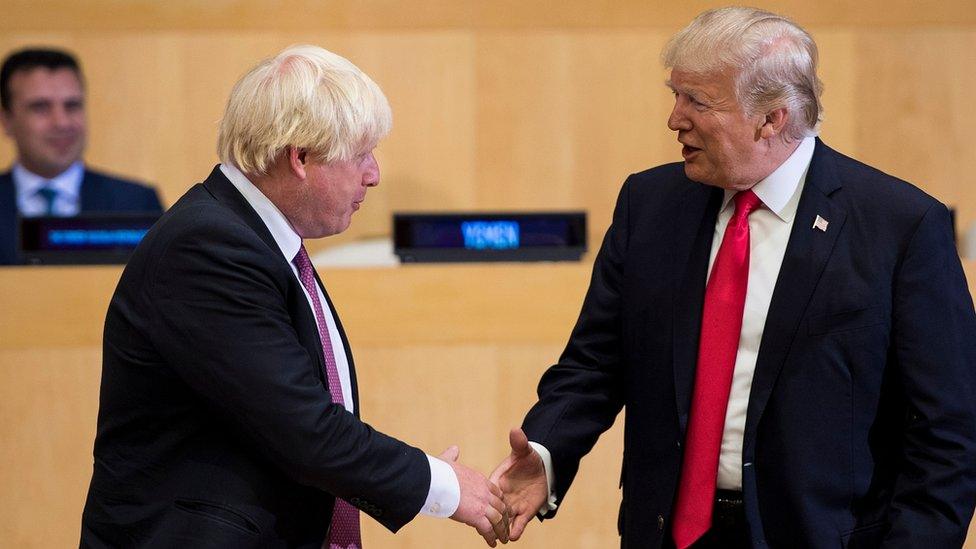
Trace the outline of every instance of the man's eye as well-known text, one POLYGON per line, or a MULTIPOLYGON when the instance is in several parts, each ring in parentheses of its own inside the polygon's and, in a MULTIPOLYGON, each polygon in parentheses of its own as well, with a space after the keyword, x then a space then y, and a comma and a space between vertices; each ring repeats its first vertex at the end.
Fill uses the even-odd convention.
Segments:
POLYGON ((686 93, 681 93, 675 90, 672 90, 672 93, 676 100, 683 96, 693 107, 698 108, 702 108, 707 106, 700 101, 694 96, 686 93))

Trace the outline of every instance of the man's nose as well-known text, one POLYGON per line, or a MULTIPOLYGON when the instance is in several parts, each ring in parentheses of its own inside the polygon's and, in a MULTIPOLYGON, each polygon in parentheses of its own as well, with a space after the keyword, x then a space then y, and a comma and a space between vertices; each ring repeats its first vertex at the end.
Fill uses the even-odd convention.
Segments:
POLYGON ((378 164, 373 153, 369 153, 368 165, 365 171, 363 182, 365 186, 372 187, 377 186, 380 180, 380 173, 378 164))
POLYGON ((72 118, 67 108, 63 105, 56 105, 52 110, 53 123, 58 127, 63 128, 68 127, 72 125, 72 118))
POLYGON ((689 120, 684 114, 681 106, 677 100, 676 100, 669 117, 667 123, 668 128, 673 131, 685 130, 686 131, 691 129, 691 125, 689 120))

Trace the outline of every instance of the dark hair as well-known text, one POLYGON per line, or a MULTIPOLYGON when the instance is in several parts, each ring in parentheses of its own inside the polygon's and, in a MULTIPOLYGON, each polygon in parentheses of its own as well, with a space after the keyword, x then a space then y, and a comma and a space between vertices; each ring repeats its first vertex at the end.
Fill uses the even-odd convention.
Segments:
POLYGON ((17 51, 7 57, 0 68, 0 105, 5 110, 9 110, 11 105, 11 92, 9 88, 9 80, 15 72, 28 71, 37 68, 45 68, 51 70, 66 68, 74 71, 80 80, 82 80, 80 65, 73 55, 63 50, 43 48, 30 48, 17 51))

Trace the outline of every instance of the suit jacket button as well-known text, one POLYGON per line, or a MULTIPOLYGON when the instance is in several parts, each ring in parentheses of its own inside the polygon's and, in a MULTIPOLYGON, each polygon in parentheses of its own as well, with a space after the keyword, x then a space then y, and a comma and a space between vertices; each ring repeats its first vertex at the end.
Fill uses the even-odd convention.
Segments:
POLYGON ((659 533, 663 532, 664 526, 664 516, 659 514, 657 517, 657 527, 658 533, 659 533))

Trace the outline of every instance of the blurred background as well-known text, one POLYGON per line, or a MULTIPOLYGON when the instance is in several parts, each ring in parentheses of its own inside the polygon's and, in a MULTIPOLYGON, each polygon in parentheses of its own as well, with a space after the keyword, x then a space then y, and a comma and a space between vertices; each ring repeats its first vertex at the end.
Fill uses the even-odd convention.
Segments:
MULTIPOLYGON (((320 270, 348 332, 359 373, 364 420, 433 454, 459 443, 462 459, 488 472, 507 454, 507 429, 521 422, 541 372, 557 358, 578 313, 594 253, 608 224, 619 185, 629 173, 680 159, 680 146, 665 125, 672 100, 658 56, 667 38, 716 2, 641 0, 401 0, 169 0, 4 0, 0 13, 0 56, 24 46, 55 45, 77 53, 85 73, 89 122, 88 164, 156 184, 166 207, 213 169, 217 123, 233 83, 258 60, 296 43, 315 43, 351 59, 382 87, 394 110, 394 130, 378 149, 382 178, 345 234, 310 243, 313 252, 367 238, 388 236, 393 210, 587 210, 591 250, 580 263, 416 266, 320 270)), ((826 114, 821 136, 830 147, 915 184, 955 209, 961 250, 976 246, 976 107, 976 4, 969 0, 785 1, 752 3, 790 17, 810 31, 820 47, 826 114)), ((0 547, 75 547, 90 472, 100 369, 101 325, 120 267, 14 267, 0 272, 0 547)), ((556 521, 531 525, 521 543, 525 547, 615 547, 622 432, 615 426, 589 456, 556 521)), ((420 517, 395 537, 374 523, 364 522, 367 547, 480 547, 484 541, 456 524, 420 517)), ((0 167, 5 170, 15 156, 9 140, 0 141, 0 167)), ((970 281, 976 271, 973 259, 965 260, 970 281)))

